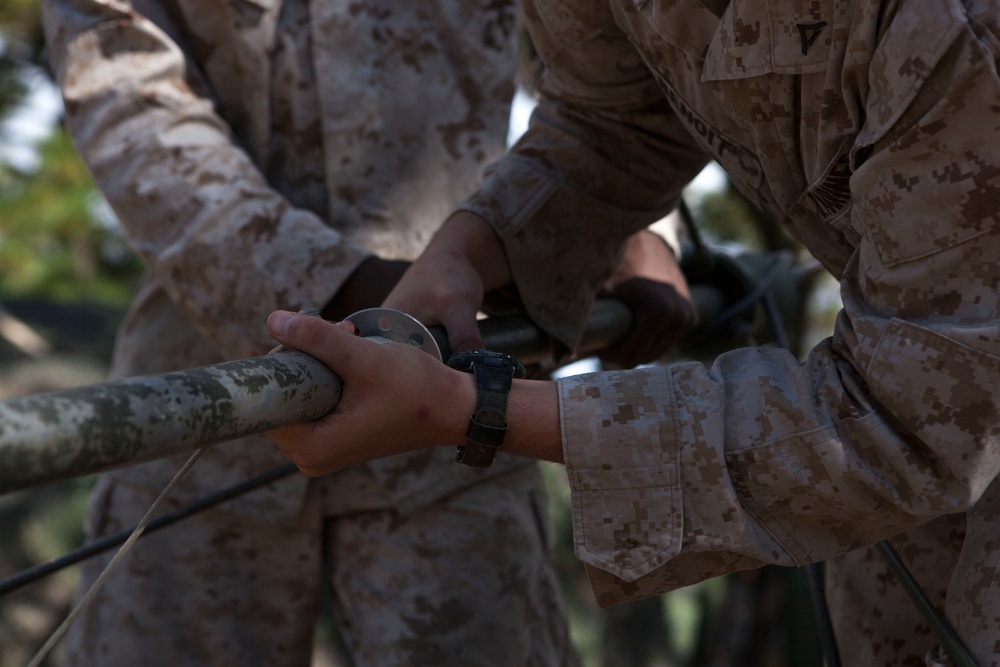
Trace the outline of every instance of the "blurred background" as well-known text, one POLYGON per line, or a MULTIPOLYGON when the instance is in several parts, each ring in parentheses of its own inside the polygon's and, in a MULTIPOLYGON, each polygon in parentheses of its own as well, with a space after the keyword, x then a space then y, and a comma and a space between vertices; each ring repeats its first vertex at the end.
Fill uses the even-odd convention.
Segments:
MULTIPOLYGON (((141 274, 142 265, 128 249, 113 214, 95 188, 61 125, 61 105, 47 68, 37 0, 4 0, 0 6, 0 399, 104 381, 115 331, 141 274)), ((574 637, 587 667, 808 666, 822 664, 815 617, 804 571, 772 567, 720 578, 687 589, 603 611, 595 606, 583 569, 572 553, 568 486, 562 468, 547 465, 552 517, 558 539, 554 556, 569 607, 574 637)), ((701 236, 686 241, 701 243, 755 271, 779 256, 787 260, 787 275, 774 288, 788 335, 787 345, 800 354, 828 332, 838 305, 835 285, 777 224, 730 189, 724 174, 712 166, 693 184, 686 196, 701 236)), ((82 518, 93 479, 88 477, 0 495, 0 580, 64 553, 82 544, 82 518)), ((0 598, 0 666, 25 666, 70 608, 76 572, 70 567, 0 598)), ((773 325, 761 312, 749 311, 735 325, 685 347, 682 356, 710 363, 715 353, 738 344, 775 344, 773 325)), ((350 667, 326 616, 317 627, 316 667, 350 667)), ((531 108, 530 96, 521 93, 512 118, 512 137, 519 133, 531 108)), ((560 372, 569 373, 593 369, 596 361, 586 360, 560 372)), ((44 664, 59 666, 58 649, 44 664)))

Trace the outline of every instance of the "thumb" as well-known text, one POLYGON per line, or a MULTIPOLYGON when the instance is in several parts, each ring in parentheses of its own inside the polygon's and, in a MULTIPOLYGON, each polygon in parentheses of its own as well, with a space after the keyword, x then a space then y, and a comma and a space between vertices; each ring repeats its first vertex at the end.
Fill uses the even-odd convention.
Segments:
POLYGON ((336 323, 327 321, 313 315, 280 310, 272 313, 267 320, 267 328, 272 337, 287 348, 296 349, 307 353, 324 362, 327 366, 334 368, 349 359, 351 347, 357 340, 354 325, 348 322, 336 323))

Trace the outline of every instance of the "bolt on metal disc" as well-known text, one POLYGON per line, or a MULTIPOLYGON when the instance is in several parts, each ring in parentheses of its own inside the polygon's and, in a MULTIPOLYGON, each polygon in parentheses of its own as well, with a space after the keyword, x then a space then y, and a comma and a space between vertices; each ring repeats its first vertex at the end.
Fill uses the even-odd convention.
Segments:
POLYGON ((384 308, 371 308, 356 312, 344 319, 353 323, 362 337, 374 339, 379 342, 394 342, 408 344, 418 348, 439 360, 443 360, 439 346, 430 331, 421 323, 410 315, 399 310, 384 308))

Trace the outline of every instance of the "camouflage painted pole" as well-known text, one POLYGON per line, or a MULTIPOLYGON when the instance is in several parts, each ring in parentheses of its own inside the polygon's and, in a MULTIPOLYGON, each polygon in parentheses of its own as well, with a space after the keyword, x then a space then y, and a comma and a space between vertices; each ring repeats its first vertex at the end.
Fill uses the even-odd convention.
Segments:
MULTIPOLYGON (((164 457, 294 423, 318 418, 332 411, 340 401, 341 380, 319 361, 300 352, 285 352, 188 370, 133 378, 0 401, 0 494, 62 479, 87 475, 115 467, 164 457)), ((553 341, 524 315, 481 320, 480 328, 487 347, 513 354, 529 364, 553 358, 553 341)), ((600 349, 622 338, 631 326, 631 312, 618 298, 597 301, 585 330, 581 351, 586 353, 600 349)), ((696 290, 693 296, 700 313, 719 309, 719 296, 710 290, 696 290)), ((445 341, 439 330, 434 336, 443 347, 445 341)))
POLYGON ((140 377, 5 400, 0 405, 0 494, 46 482, 85 475, 128 463, 141 462, 256 433, 295 422, 319 418, 337 406, 341 391, 341 380, 319 361, 300 352, 287 352, 176 372, 140 377))

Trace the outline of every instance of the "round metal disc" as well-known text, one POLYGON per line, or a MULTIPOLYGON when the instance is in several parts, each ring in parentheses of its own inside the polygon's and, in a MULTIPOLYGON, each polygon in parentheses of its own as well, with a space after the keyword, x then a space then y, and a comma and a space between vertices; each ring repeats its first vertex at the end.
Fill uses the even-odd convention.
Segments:
POLYGON ((371 308, 356 312, 344 319, 353 323, 362 337, 375 339, 381 342, 387 341, 408 344, 420 349, 441 361, 442 355, 439 347, 433 336, 425 326, 409 314, 394 309, 380 308, 371 308))

